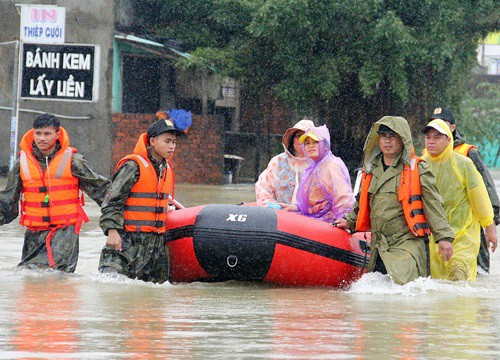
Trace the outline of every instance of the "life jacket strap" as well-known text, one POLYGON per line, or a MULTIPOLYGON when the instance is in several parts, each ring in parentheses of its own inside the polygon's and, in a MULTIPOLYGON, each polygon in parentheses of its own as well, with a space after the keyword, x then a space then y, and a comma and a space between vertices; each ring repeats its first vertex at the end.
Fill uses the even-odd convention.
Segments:
POLYGON ((23 187, 23 191, 27 192, 44 193, 51 191, 55 191, 68 190, 80 189, 78 184, 68 184, 66 185, 58 185, 50 186, 50 188, 46 186, 41 186, 23 187))
POLYGON ((155 192, 131 192, 129 196, 129 198, 148 199, 168 199, 169 195, 168 193, 159 193, 159 194, 155 192))
POLYGON ((56 228, 51 228, 46 238, 46 243, 47 253, 49 264, 51 268, 54 267, 55 263, 53 256, 52 248, 51 245, 51 241, 55 232, 61 227, 54 227, 56 228))
POLYGON ((413 203, 415 201, 422 201, 422 199, 421 195, 413 195, 411 196, 410 196, 409 200, 409 204, 413 203))
POLYGON ((75 234, 79 234, 81 229, 82 223, 86 223, 89 222, 89 219, 82 206, 79 204, 77 207, 78 216, 77 221, 75 225, 75 234))
POLYGON ((36 216, 28 215, 24 214, 23 219, 33 222, 45 222, 50 223, 52 220, 52 222, 65 220, 67 224, 68 225, 76 223, 71 221, 78 217, 78 212, 76 213, 66 214, 62 215, 42 216, 36 216))
POLYGON ((430 227, 427 223, 418 222, 420 223, 415 223, 412 230, 414 234, 414 236, 421 239, 425 239, 431 234, 430 227))
POLYGON ((165 208, 160 206, 156 207, 150 206, 136 206, 126 205, 124 208, 125 211, 140 212, 144 212, 151 213, 151 212, 159 214, 166 212, 165 208))
POLYGON ((64 227, 66 227, 66 225, 56 225, 58 226, 36 227, 26 227, 31 231, 44 231, 49 230, 49 231, 46 237, 45 241, 47 252, 47 256, 50 268, 54 267, 55 263, 52 250, 51 243, 53 237, 56 231, 64 227))
POLYGON ((50 206, 48 205, 56 206, 74 204, 79 202, 79 200, 77 199, 67 199, 63 200, 52 200, 49 202, 44 202, 46 201, 40 202, 34 202, 26 201, 24 202, 25 206, 33 207, 38 208, 45 208, 50 206))
POLYGON ((410 215, 412 218, 418 215, 424 215, 424 213, 423 209, 413 209, 410 213, 410 215))

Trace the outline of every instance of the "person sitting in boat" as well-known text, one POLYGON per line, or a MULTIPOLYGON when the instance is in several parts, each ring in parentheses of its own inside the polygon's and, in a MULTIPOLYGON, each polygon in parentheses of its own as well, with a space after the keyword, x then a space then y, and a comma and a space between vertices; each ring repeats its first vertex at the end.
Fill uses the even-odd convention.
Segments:
POLYGON ((134 279, 159 283, 163 283, 169 280, 169 253, 165 243, 166 215, 170 208, 168 204, 170 194, 173 199, 174 189, 174 179, 173 172, 168 160, 173 156, 176 146, 176 137, 185 133, 175 127, 170 118, 154 122, 139 138, 133 153, 123 158, 117 165, 111 186, 101 209, 100 225, 107 238, 106 244, 102 250, 99 266, 100 273, 119 273, 134 279))
POLYGON ((255 191, 257 204, 263 206, 268 206, 269 203, 295 203, 296 199, 296 194, 302 173, 309 165, 303 153, 302 145, 298 140, 308 128, 314 127, 314 123, 310 120, 304 119, 297 123, 291 128, 287 129, 282 138, 283 152, 273 157, 270 161, 267 167, 260 175, 255 185, 255 191))
POLYGON ((455 240, 453 244, 453 255, 448 263, 443 261, 435 246, 431 245, 430 249, 431 269, 431 277, 436 278, 454 280, 468 280, 475 281, 477 269, 477 257, 481 242, 480 238, 481 228, 485 228, 485 234, 487 242, 492 244, 492 251, 495 251, 497 244, 496 226, 494 220, 494 213, 485 184, 480 174, 476 169, 472 160, 454 151, 452 131, 442 119, 434 119, 422 130, 425 134, 425 147, 427 151, 423 158, 429 165, 430 169, 436 178, 437 187, 444 201, 444 210, 455 234, 455 240))
POLYGON ((340 158, 333 155, 330 149, 330 136, 328 127, 324 126, 309 128, 299 139, 303 147, 303 151, 310 165, 304 172, 297 191, 297 199, 295 204, 279 203, 284 211, 298 211, 303 215, 319 219, 328 222, 332 222, 352 210, 354 199, 350 181, 349 173, 344 163, 340 158))
POLYGON ((429 256, 426 237, 432 232, 440 253, 445 261, 449 261, 453 252, 452 245, 454 235, 444 213, 441 197, 436 186, 436 181, 428 165, 414 154, 411 132, 407 122, 403 117, 386 116, 373 124, 364 145, 363 168, 361 190, 353 211, 334 223, 337 227, 354 231, 371 231, 371 257, 366 271, 387 274, 397 283, 401 285, 422 277, 429 277, 429 256))

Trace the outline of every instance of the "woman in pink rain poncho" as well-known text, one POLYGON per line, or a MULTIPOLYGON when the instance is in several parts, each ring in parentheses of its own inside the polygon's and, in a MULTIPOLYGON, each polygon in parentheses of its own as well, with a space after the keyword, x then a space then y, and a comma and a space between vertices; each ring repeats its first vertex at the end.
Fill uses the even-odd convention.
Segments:
POLYGON ((283 210, 290 211, 298 211, 303 215, 319 219, 324 221, 331 222, 341 217, 352 210, 354 199, 350 181, 349 173, 344 163, 340 158, 333 155, 330 149, 330 136, 327 126, 323 126, 310 128, 300 137, 300 141, 303 145, 303 151, 310 165, 303 173, 297 193, 297 197, 296 204, 287 204, 281 203, 283 210))
POLYGON ((304 119, 297 123, 291 128, 287 129, 282 139, 284 151, 271 159, 267 167, 260 175, 255 185, 256 200, 259 206, 267 206, 271 203, 295 203, 298 186, 303 171, 308 167, 308 163, 303 153, 302 146, 299 141, 300 136, 308 129, 314 127, 314 123, 310 120, 304 119))

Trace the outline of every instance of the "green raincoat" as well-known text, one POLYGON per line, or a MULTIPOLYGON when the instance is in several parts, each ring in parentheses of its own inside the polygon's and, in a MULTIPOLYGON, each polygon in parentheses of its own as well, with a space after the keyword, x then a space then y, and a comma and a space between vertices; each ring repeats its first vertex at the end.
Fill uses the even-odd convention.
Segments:
MULTIPOLYGON (((397 284, 405 284, 418 278, 428 276, 427 269, 427 246, 425 240, 413 236, 406 222, 402 205, 398 198, 398 190, 404 164, 409 164, 413 146, 410 129, 406 120, 401 117, 386 116, 374 123, 365 142, 363 165, 365 172, 373 174, 369 190, 369 198, 372 239, 371 244, 371 259, 367 271, 374 271, 378 258, 382 260, 388 274, 397 284), (382 155, 378 142, 379 136, 377 132, 381 125, 386 125, 398 134, 403 142, 403 149, 397 159, 385 171, 382 162, 382 155)), ((425 162, 419 162, 418 167, 420 177, 424 212, 436 242, 443 240, 453 242, 453 234, 445 217, 442 205, 442 199, 437 190, 434 177, 425 162)), ((357 202, 353 211, 345 216, 351 230, 355 231, 358 209, 357 202)))
MULTIPOLYGON (((453 256, 449 262, 445 262, 435 246, 431 246, 431 277, 454 280, 475 280, 477 269, 477 257, 480 245, 480 235, 481 227, 485 228, 493 223, 493 210, 484 181, 470 159, 453 151, 453 141, 452 140, 439 156, 431 156, 428 152, 423 157, 429 164, 431 170, 436 178, 438 189, 444 201, 444 211, 455 235, 455 240, 453 244, 453 256)), ((445 122, 439 119, 435 119, 430 123, 438 123, 448 134, 448 138, 453 139, 452 134, 445 122)))

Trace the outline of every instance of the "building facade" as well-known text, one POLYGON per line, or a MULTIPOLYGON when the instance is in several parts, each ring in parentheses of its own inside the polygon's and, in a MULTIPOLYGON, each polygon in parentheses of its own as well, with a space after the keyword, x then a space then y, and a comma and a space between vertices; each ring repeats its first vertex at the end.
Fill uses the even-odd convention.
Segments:
MULTIPOLYGON (((0 24, 0 101, 0 119, 5 126, 0 127, 0 167, 3 173, 9 167, 12 143, 18 144, 23 134, 31 128, 34 119, 41 113, 47 112, 58 116, 63 126, 68 130, 71 142, 100 173, 108 175, 111 162, 112 139, 111 90, 114 20, 114 0, 89 1, 69 0, 36 2, 45 5, 53 5, 65 8, 65 36, 64 43, 75 45, 89 45, 97 50, 99 55, 95 62, 94 82, 95 98, 90 101, 75 101, 71 99, 16 98, 14 89, 18 70, 26 64, 26 58, 24 63, 16 64, 16 50, 15 41, 20 40, 20 4, 30 4, 30 1, 16 0, 2 0, 0 4, 0 13, 2 17, 0 24), (17 137, 13 130, 15 121, 12 109, 17 104, 19 111, 17 118, 17 137)), ((53 69, 46 68, 43 74, 49 78, 53 69)), ((47 48, 45 44, 42 48, 47 48)))

